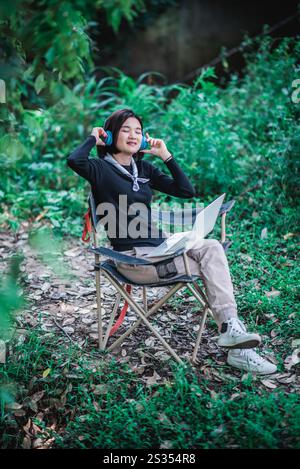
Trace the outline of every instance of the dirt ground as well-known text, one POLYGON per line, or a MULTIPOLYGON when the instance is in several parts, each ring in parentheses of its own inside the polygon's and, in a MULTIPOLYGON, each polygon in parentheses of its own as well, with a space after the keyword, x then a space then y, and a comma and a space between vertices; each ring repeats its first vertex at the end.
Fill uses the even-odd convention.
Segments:
MULTIPOLYGON (((60 335, 62 343, 75 342, 86 352, 95 351, 98 345, 96 291, 95 285, 94 256, 87 249, 88 245, 77 238, 68 238, 64 243, 64 248, 56 250, 53 264, 53 249, 51 253, 52 262, 47 263, 47 253, 35 250, 29 241, 28 224, 24 223, 18 233, 0 233, 1 246, 0 253, 2 273, 6 271, 9 259, 15 253, 20 252, 25 256, 21 266, 23 291, 28 302, 25 308, 16 315, 16 332, 22 337, 29 328, 41 327, 45 333, 60 335)), ((169 354, 148 328, 141 324, 133 334, 109 354, 102 357, 109 360, 112 354, 118 361, 128 363, 147 385, 163 382, 170 375, 169 354)), ((202 309, 197 300, 189 296, 182 290, 177 293, 176 302, 165 304, 151 322, 181 358, 190 360, 197 335, 202 309)), ((244 373, 226 365, 226 352, 217 346, 217 327, 210 318, 204 331, 195 369, 213 380, 219 381, 225 378, 240 378, 244 373)), ((286 391, 294 391, 299 388, 296 373, 291 361, 286 360, 284 371, 268 377, 257 377, 262 385, 270 390, 283 386, 286 391)), ((104 325, 108 323, 109 316, 116 298, 116 292, 101 275, 101 294, 103 302, 104 325)), ((148 289, 148 307, 154 304, 169 289, 162 287, 148 289)), ((136 315, 129 307, 125 320, 113 337, 117 337, 126 330, 136 319, 136 315)), ((142 302, 142 288, 133 288, 132 294, 142 302)), ((277 364, 275 356, 269 354, 268 359, 277 364)), ((108 344, 113 341, 110 337, 108 344)))

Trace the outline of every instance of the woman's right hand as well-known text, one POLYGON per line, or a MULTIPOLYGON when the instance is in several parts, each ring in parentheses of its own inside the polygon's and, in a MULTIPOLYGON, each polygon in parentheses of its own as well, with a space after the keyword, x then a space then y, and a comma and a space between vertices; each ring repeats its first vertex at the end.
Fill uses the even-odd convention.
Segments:
POLYGON ((95 136, 96 140, 96 145, 100 145, 105 146, 105 143, 101 140, 100 136, 102 135, 105 137, 107 137, 107 134, 105 130, 101 127, 96 127, 92 129, 91 135, 95 136))

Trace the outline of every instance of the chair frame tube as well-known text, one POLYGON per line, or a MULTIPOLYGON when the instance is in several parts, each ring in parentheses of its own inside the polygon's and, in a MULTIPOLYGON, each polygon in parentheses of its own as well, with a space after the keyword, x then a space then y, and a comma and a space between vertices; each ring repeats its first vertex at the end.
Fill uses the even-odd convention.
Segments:
POLYGON ((114 278, 107 273, 108 272, 103 271, 103 275, 108 278, 111 283, 116 289, 136 312, 144 323, 164 346, 178 363, 183 364, 182 360, 151 324, 147 319, 142 308, 138 304, 133 301, 131 297, 122 286, 117 283, 114 278))
MULTIPOLYGON (((115 288, 118 293, 104 338, 103 331, 101 291, 101 271, 100 254, 95 253, 95 264, 99 266, 96 270, 96 286, 97 306, 98 328, 98 345, 100 350, 105 350, 108 342, 109 336, 118 307, 120 303, 121 297, 123 297, 139 317, 133 325, 107 348, 107 351, 111 351, 119 345, 143 322, 175 359, 180 364, 184 363, 172 348, 156 330, 147 319, 154 313, 178 291, 184 287, 188 288, 196 299, 204 308, 201 317, 200 325, 192 357, 192 362, 196 363, 198 353, 207 316, 209 313, 213 318, 213 314, 209 306, 208 299, 192 276, 190 270, 187 253, 183 252, 183 258, 187 277, 191 277, 191 282, 179 282, 170 288, 168 292, 154 305, 148 310, 146 286, 143 286, 142 296, 144 309, 136 303, 124 288, 115 278, 103 269, 103 274, 115 288)), ((226 242, 226 210, 221 216, 221 243, 226 242)), ((93 227, 93 236, 94 246, 97 247, 97 236, 96 227, 93 227)))

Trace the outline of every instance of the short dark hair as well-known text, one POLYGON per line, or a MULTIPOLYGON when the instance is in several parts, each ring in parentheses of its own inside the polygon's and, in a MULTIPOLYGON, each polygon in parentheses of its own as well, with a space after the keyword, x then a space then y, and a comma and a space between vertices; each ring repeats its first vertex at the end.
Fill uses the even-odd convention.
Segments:
MULTIPOLYGON (((117 142, 119 131, 123 124, 128 118, 133 117, 137 119, 140 123, 142 131, 143 133, 143 128, 142 119, 137 115, 130 109, 120 109, 122 110, 117 110, 112 113, 106 120, 104 126, 104 130, 110 130, 112 133, 113 141, 112 145, 105 146, 97 145, 97 151, 98 157, 102 158, 108 153, 112 154, 114 153, 118 153, 120 150, 116 147, 115 142, 117 142)), ((139 151, 133 155, 134 159, 139 160, 145 155, 139 151)))

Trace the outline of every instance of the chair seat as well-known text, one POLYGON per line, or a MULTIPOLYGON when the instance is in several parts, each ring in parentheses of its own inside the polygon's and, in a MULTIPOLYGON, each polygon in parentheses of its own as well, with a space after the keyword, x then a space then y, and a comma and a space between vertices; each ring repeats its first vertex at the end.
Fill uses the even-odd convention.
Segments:
MULTIPOLYGON (((158 287, 171 285, 176 284, 180 282, 187 283, 194 281, 201 277, 198 275, 193 275, 190 277, 186 275, 183 275, 179 277, 173 278, 175 279, 170 278, 165 280, 162 280, 158 283, 151 283, 147 284, 134 282, 130 280, 124 276, 119 272, 114 264, 108 261, 100 262, 100 268, 107 272, 120 282, 136 286, 158 287)), ((99 264, 94 264, 96 269, 99 269, 99 264)))

